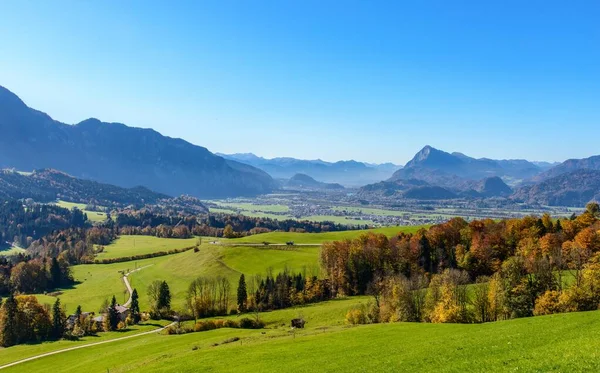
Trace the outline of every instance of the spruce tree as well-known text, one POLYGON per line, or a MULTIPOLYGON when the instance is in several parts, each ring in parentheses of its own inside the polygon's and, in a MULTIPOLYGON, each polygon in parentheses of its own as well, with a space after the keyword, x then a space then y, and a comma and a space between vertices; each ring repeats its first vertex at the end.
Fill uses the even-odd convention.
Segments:
POLYGON ((62 272, 58 261, 56 258, 52 258, 51 264, 50 267, 50 274, 51 286, 54 288, 60 287, 62 283, 62 272))
POLYGON ((0 312, 0 345, 4 347, 12 346, 18 343, 17 320, 17 303, 12 291, 2 306, 2 312, 0 312))
POLYGON ((74 315, 75 321, 74 319, 75 323, 74 326, 81 326, 81 318, 82 312, 81 307, 79 304, 74 315))
POLYGON ((51 334, 53 339, 59 339, 63 337, 65 330, 65 316, 60 304, 60 300, 58 297, 55 303, 54 302, 52 316, 53 317, 52 324, 52 329, 51 334))
POLYGON ((116 298, 113 294, 113 297, 111 301, 111 304, 108 309, 108 326, 109 330, 113 331, 118 329, 119 319, 118 311, 117 311, 116 307, 117 305, 116 298))
POLYGON ((169 287, 166 281, 163 281, 160 286, 158 303, 157 307, 159 312, 163 313, 163 310, 168 311, 166 312, 170 311, 171 299, 171 295, 169 287))
POLYGON ((245 278, 244 274, 241 274, 239 281, 237 292, 237 303, 239 312, 244 312, 246 311, 247 299, 247 290, 245 278))
POLYGON ((134 324, 140 323, 141 319, 141 314, 139 306, 138 293, 136 289, 134 289, 132 293, 131 300, 130 312, 131 318, 134 324))

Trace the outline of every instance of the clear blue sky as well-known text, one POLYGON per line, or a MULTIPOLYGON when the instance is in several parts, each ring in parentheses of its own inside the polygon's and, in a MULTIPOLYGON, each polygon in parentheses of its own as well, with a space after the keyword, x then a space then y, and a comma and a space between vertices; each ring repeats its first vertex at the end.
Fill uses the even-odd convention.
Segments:
POLYGON ((154 129, 166 135, 182 138, 216 152, 253 152, 266 157, 280 156, 404 163, 425 144, 478 157, 560 161, 600 153, 600 1, 443 1, 238 1, 193 2, 165 1, 4 1, 0 2, 0 83, 20 96, 27 104, 69 124, 91 117, 154 129))

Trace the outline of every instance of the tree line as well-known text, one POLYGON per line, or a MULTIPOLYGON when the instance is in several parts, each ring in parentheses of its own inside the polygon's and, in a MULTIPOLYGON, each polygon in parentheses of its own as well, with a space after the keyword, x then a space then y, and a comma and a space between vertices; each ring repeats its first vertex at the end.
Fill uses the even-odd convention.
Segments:
POLYGON ((600 220, 600 210, 597 203, 590 203, 582 214, 566 219, 553 220, 548 215, 498 221, 487 219, 467 222, 459 218, 410 234, 401 233, 390 239, 382 235, 368 234, 353 240, 340 241, 324 244, 321 254, 321 261, 326 273, 332 293, 339 295, 373 294, 375 302, 368 310, 355 310, 348 315, 355 321, 357 315, 364 316, 363 320, 380 321, 480 322, 558 312, 597 309, 600 304, 600 220), (574 283, 567 287, 567 277, 574 283))

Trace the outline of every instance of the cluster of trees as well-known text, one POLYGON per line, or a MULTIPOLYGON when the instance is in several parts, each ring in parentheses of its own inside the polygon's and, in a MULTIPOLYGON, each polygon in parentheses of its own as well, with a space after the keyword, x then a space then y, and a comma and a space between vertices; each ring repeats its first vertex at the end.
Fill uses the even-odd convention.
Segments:
POLYGON ((76 209, 70 210, 53 205, 37 204, 31 204, 25 207, 21 201, 16 200, 0 201, 0 246, 8 242, 21 247, 27 247, 35 240, 57 230, 65 229, 71 227, 84 227, 87 223, 87 216, 81 211, 76 209))
POLYGON ((237 297, 238 312, 254 311, 255 312, 287 308, 293 306, 322 301, 331 298, 327 280, 319 279, 315 276, 310 276, 300 273, 293 273, 286 270, 275 275, 269 274, 265 277, 255 276, 247 283, 244 275, 241 275, 238 286, 237 297))
POLYGON ((354 228, 330 222, 320 222, 300 221, 291 219, 281 220, 259 217, 249 217, 241 215, 218 214, 214 215, 167 215, 155 212, 148 209, 142 209, 118 213, 115 222, 120 229, 119 234, 136 234, 170 238, 188 238, 193 235, 204 236, 223 237, 227 227, 229 227, 228 237, 239 237, 272 231, 301 232, 317 233, 319 232, 348 230, 354 228))
POLYGON ((38 302, 36 297, 28 295, 15 296, 11 293, 7 299, 5 299, 0 308, 0 346, 7 347, 22 343, 42 341, 62 338, 65 333, 66 327, 66 317, 58 298, 51 310, 48 306, 42 305, 38 302))
MULTIPOLYGON (((355 240, 335 242, 324 245, 321 259, 330 281, 331 291, 336 294, 374 294, 375 302, 361 320, 380 321, 480 322, 558 312, 598 309, 600 302, 600 208, 592 202, 581 215, 555 221, 546 215, 541 218, 529 217, 501 221, 481 220, 468 223, 458 218, 412 235, 401 234, 390 240, 381 235, 364 235, 355 240), (573 284, 566 287, 565 275, 573 279, 573 284)), ((354 310, 349 317, 354 320, 360 312, 354 310)))
POLYGON ((68 262, 53 258, 49 260, 45 259, 31 259, 21 256, 16 259, 24 259, 20 261, 10 261, 5 258, 0 258, 0 296, 5 296, 13 292, 24 294, 41 293, 72 284, 73 280, 68 262))
POLYGON ((57 230, 39 239, 32 242, 28 249, 28 253, 35 256, 44 257, 54 257, 58 258, 62 261, 73 264, 86 263, 93 261, 96 245, 107 245, 117 237, 116 230, 109 227, 94 227, 78 228, 74 227, 61 230, 57 230))
POLYGON ((186 299, 189 310, 195 319, 214 316, 227 315, 230 307, 229 303, 231 292, 231 285, 228 279, 218 275, 216 278, 209 278, 199 277, 192 282, 189 286, 186 299))
POLYGON ((150 317, 154 319, 160 319, 171 315, 171 294, 170 289, 166 281, 154 280, 149 286, 147 292, 148 298, 150 302, 150 317))

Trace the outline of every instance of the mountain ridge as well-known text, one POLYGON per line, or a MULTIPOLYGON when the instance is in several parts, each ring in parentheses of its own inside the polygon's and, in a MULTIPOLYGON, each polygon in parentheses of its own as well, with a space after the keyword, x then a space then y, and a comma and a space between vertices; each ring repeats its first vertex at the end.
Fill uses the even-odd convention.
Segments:
POLYGON ((268 174, 251 166, 231 160, 227 160, 212 153, 204 147, 194 145, 182 139, 164 136, 153 129, 145 129, 127 126, 121 123, 106 123, 91 117, 72 126, 52 119, 49 115, 28 107, 19 97, 4 87, 0 86, 0 131, 3 135, 0 139, 0 167, 27 170, 50 168, 59 169, 77 177, 89 179, 125 187, 143 185, 157 191, 173 195, 188 194, 204 198, 250 195, 266 193, 276 188, 276 183, 268 174))

